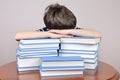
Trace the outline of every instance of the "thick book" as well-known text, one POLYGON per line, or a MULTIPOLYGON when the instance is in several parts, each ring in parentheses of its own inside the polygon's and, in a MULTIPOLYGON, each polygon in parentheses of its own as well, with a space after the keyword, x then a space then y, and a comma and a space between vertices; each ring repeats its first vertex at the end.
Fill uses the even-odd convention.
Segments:
POLYGON ((47 77, 54 76, 82 76, 83 74, 83 70, 57 70, 45 71, 41 71, 40 69, 40 75, 43 77, 45 77, 49 76, 47 77))
POLYGON ((83 66, 56 66, 58 65, 54 66, 44 66, 43 68, 42 64, 40 67, 41 71, 47 71, 60 70, 84 70, 86 68, 83 66))
POLYGON ((59 44, 54 43, 56 44, 52 43, 46 44, 21 44, 19 43, 18 47, 22 49, 29 49, 33 48, 31 49, 36 48, 42 48, 40 49, 49 48, 58 48, 59 50, 59 44))
POLYGON ((34 71, 38 71, 39 70, 39 66, 35 66, 37 67, 18 67, 17 70, 19 72, 23 72, 34 71))
POLYGON ((54 57, 43 57, 42 60, 42 67, 47 66, 51 67, 52 65, 52 67, 57 66, 61 67, 66 66, 72 66, 70 67, 75 66, 83 66, 84 65, 83 58, 82 58, 79 56, 56 56, 54 57))
POLYGON ((97 53, 93 54, 89 54, 79 53, 64 53, 60 52, 59 55, 60 56, 80 56, 85 59, 93 59, 97 57, 99 55, 97 53))
POLYGON ((27 68, 26 69, 28 68, 39 67, 41 63, 41 58, 40 57, 34 58, 20 58, 18 55, 17 58, 17 68, 20 69, 25 68, 23 69, 27 68))
POLYGON ((73 37, 71 38, 60 38, 61 43, 75 43, 88 44, 96 44, 100 42, 102 40, 99 38, 91 38, 87 37, 89 38, 85 37, 73 37))
POLYGON ((84 63, 89 63, 87 64, 92 63, 96 63, 94 62, 98 61, 98 56, 94 57, 96 58, 89 59, 91 58, 87 59, 88 58, 84 59, 84 63))
POLYGON ((78 54, 76 53, 81 54, 92 54, 93 55, 97 53, 99 51, 95 51, 83 50, 72 50, 60 49, 59 52, 62 53, 74 53, 78 54))
POLYGON ((32 50, 34 49, 25 49, 21 50, 19 47, 17 50, 17 53, 22 54, 29 54, 42 53, 57 53, 59 51, 56 49, 43 49, 45 50, 36 49, 32 50))
POLYGON ((22 39, 18 42, 21 44, 44 44, 55 43, 53 44, 57 43, 56 44, 59 43, 60 43, 60 39, 58 38, 38 38, 36 39, 22 39))
POLYGON ((61 43, 61 49, 72 50, 76 50, 89 51, 98 51, 99 45, 100 44, 81 44, 67 43, 61 43))
POLYGON ((32 57, 38 57, 51 56, 58 56, 58 51, 56 50, 46 50, 48 49, 44 50, 30 50, 22 51, 19 49, 17 49, 17 55, 22 58, 23 56, 23 58, 32 57))
POLYGON ((98 61, 94 62, 96 63, 87 63, 83 64, 85 65, 85 70, 95 70, 96 69, 98 65, 98 61))
POLYGON ((44 54, 39 53, 41 54, 16 54, 21 57, 19 58, 38 58, 47 57, 58 56, 58 53, 45 53, 47 54, 43 53, 44 54))
POLYGON ((23 49, 18 47, 18 48, 21 52, 25 52, 38 51, 44 51, 53 50, 57 50, 55 51, 59 50, 59 47, 55 47, 43 48, 23 48, 23 49))

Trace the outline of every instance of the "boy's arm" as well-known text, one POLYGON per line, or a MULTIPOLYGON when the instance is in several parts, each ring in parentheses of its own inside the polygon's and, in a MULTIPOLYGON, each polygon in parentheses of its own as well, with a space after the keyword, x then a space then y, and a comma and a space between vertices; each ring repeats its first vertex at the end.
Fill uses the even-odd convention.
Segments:
POLYGON ((61 34, 71 35, 84 36, 98 37, 102 37, 102 34, 99 32, 95 30, 89 29, 68 29, 64 30, 50 30, 50 32, 61 34))
POLYGON ((63 34, 57 34, 46 31, 45 32, 37 31, 23 31, 25 32, 20 32, 15 35, 15 37, 16 41, 20 41, 18 40, 23 39, 36 38, 40 38, 49 37, 53 38, 64 37, 69 37, 69 35, 63 34))

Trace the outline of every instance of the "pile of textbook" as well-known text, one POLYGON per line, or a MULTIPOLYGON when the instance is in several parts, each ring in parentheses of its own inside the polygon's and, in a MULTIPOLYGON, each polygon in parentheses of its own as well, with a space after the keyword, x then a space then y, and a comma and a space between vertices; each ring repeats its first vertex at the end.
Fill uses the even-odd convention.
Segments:
POLYGON ((94 70, 97 68, 98 64, 98 52, 100 40, 100 38, 86 37, 72 37, 68 38, 48 38, 32 39, 28 39, 20 40, 18 44, 17 55, 17 68, 19 72, 24 71, 39 70, 42 77, 43 76, 49 76, 74 75, 83 75, 84 70, 94 70))
POLYGON ((84 60, 84 65, 86 70, 93 70, 97 68, 98 64, 98 52, 100 40, 100 38, 96 38, 84 37, 75 37, 73 38, 63 38, 59 39, 61 40, 61 48, 59 52, 59 56, 81 56, 84 60))
POLYGON ((48 56, 46 57, 53 56, 58 56, 58 53, 60 40, 56 38, 54 39, 40 38, 42 39, 27 39, 21 40, 18 42, 17 57, 17 65, 18 71, 26 71, 35 70, 39 70, 39 67, 41 63, 41 57, 43 57, 48 56))
POLYGON ((75 75, 79 75, 79 76, 83 75, 84 65, 83 59, 79 56, 72 56, 74 57, 70 56, 72 57, 68 56, 65 57, 61 56, 55 56, 57 57, 53 56, 55 57, 43 57, 42 60, 42 64, 40 66, 40 72, 41 76, 60 76, 75 75))

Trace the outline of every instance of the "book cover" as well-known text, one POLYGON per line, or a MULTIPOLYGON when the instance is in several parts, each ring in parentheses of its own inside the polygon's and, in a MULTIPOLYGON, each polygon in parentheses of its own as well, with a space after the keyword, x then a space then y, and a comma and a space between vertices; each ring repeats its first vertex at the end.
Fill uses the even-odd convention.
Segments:
POLYGON ((47 66, 51 67, 52 66, 57 66, 61 67, 66 66, 72 66, 70 67, 75 66, 84 66, 83 58, 82 58, 79 56, 56 56, 54 57, 43 57, 42 60, 42 67, 47 66))
POLYGON ((34 58, 20 58, 18 55, 17 58, 17 65, 18 69, 20 66, 21 68, 24 67, 22 68, 29 67, 34 67, 38 66, 39 67, 41 63, 41 58, 40 57, 34 58))
POLYGON ((94 62, 96 63, 87 63, 83 64, 85 65, 85 70, 92 70, 96 69, 96 68, 98 65, 98 61, 94 62))
POLYGON ((60 52, 59 55, 60 56, 79 56, 83 58, 84 59, 93 59, 97 57, 98 55, 98 53, 93 54, 89 54, 85 53, 86 54, 82 53, 72 53, 74 52, 70 53, 67 53, 63 52, 65 53, 60 52))
POLYGON ((61 48, 60 46, 61 49, 72 50, 79 50, 86 51, 84 50, 89 51, 97 51, 99 46, 99 44, 72 44, 64 43, 62 44, 61 42, 61 48))
POLYGON ((25 49, 21 50, 19 47, 17 50, 17 53, 22 54, 29 54, 42 53, 57 53, 59 51, 56 49, 44 49, 42 50, 38 49, 32 50, 34 49, 25 49))
POLYGON ((83 75, 83 70, 59 70, 45 71, 41 71, 40 69, 40 74, 42 77, 49 76, 79 76, 83 75))
POLYGON ((53 43, 47 44, 28 44, 24 45, 26 44, 21 44, 19 43, 18 47, 24 49, 29 48, 27 49, 36 48, 43 48, 41 49, 48 48, 58 48, 59 50, 59 44, 53 44, 55 43, 51 44, 53 43))
POLYGON ((70 38, 60 38, 61 43, 75 43, 88 44, 97 44, 102 40, 99 38, 92 38, 80 37, 74 37, 70 38))
POLYGON ((65 49, 61 49, 60 48, 59 53, 74 53, 78 54, 76 53, 81 54, 92 54, 93 55, 97 53, 99 51, 93 51, 89 50, 91 51, 87 50, 69 50, 65 49))
POLYGON ((84 70, 85 69, 84 65, 82 66, 56 66, 58 65, 54 66, 44 66, 43 68, 42 64, 40 67, 41 71, 45 71, 58 70, 84 70))
POLYGON ((38 38, 36 39, 22 39, 18 42, 21 44, 43 44, 56 43, 60 43, 60 39, 58 38, 38 38))

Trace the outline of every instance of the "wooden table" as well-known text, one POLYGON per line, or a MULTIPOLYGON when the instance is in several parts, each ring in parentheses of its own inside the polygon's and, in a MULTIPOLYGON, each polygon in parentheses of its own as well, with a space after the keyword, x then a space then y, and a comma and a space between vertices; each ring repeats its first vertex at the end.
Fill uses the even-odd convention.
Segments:
POLYGON ((16 62, 12 62, 7 64, 0 67, 0 80, 119 80, 119 73, 110 65, 103 62, 100 62, 99 60, 99 65, 97 70, 95 74, 89 72, 88 74, 87 72, 82 76, 68 76, 52 77, 40 77, 40 75, 39 71, 35 71, 24 73, 18 73, 16 67, 16 62))

